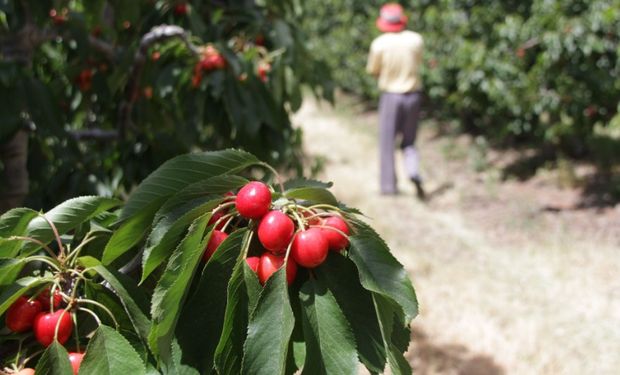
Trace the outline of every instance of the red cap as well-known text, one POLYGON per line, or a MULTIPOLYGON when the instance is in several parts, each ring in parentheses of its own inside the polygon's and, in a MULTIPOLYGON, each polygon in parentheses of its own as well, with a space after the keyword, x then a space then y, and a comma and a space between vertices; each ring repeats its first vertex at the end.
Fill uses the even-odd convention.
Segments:
POLYGON ((379 30, 383 32, 397 32, 402 31, 405 27, 407 23, 407 18, 404 14, 402 6, 396 3, 387 3, 381 7, 380 11, 380 15, 376 21, 376 25, 379 30))

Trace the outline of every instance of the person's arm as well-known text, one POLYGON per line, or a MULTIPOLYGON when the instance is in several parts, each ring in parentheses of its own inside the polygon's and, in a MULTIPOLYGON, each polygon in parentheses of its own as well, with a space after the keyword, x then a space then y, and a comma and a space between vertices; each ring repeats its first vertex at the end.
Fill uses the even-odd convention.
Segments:
POLYGON ((379 75, 381 68, 381 56, 376 47, 374 42, 371 46, 366 67, 367 72, 375 77, 379 75))

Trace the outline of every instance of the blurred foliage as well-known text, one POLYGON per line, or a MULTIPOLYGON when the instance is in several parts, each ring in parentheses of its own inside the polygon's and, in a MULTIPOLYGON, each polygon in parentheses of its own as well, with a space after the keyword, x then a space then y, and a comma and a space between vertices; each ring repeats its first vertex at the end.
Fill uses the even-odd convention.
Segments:
MULTIPOLYGON (((590 157, 603 164, 618 153, 620 116, 620 6, 617 0, 569 1, 560 0, 498 1, 417 0, 408 2, 401 1, 409 16, 409 27, 425 37, 425 64, 423 76, 430 111, 437 118, 458 119, 465 130, 484 135, 497 144, 525 143, 550 149, 574 157, 590 157)), ((376 99, 377 92, 364 70, 368 48, 377 31, 374 24, 381 2, 372 0, 363 1, 335 0, 326 3, 312 0, 305 3, 309 10, 303 26, 307 32, 321 36, 312 45, 314 53, 327 61, 333 69, 338 86, 369 99, 376 99)))
POLYGON ((176 155, 197 149, 210 150, 232 147, 242 148, 279 167, 297 170, 301 168, 301 132, 290 125, 289 114, 301 106, 303 85, 309 86, 316 95, 332 98, 327 67, 305 49, 305 37, 297 26, 301 11, 298 2, 290 0, 255 1, 91 0, 32 0, 28 1, 0 0, 0 108, 0 141, 18 128, 26 126, 36 130, 32 133, 29 152, 30 194, 26 205, 45 208, 73 196, 85 194, 124 195, 164 161, 176 155), (226 68, 197 74, 202 52, 210 44, 226 59, 226 68), (157 25, 178 25, 186 31, 182 36, 149 38, 145 36, 157 25), (269 66, 268 71, 258 74, 258 66, 269 66))

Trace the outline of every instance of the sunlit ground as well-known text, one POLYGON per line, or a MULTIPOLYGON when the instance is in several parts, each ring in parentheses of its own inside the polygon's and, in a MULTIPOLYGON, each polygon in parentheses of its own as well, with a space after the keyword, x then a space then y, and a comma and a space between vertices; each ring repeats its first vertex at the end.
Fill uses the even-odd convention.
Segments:
POLYGON ((542 171, 528 181, 503 180, 499 171, 488 159, 501 159, 503 155, 483 154, 465 137, 438 137, 430 124, 423 128, 419 140, 427 186, 433 197, 428 204, 419 203, 402 175, 400 179, 401 196, 379 197, 377 184, 376 113, 358 114, 348 103, 335 110, 309 100, 294 120, 304 130, 306 152, 324 158, 325 167, 319 178, 333 181, 335 194, 348 204, 362 209, 410 273, 418 294, 421 314, 414 320, 412 344, 407 355, 417 374, 617 374, 620 367, 620 276, 620 207, 573 209, 580 200, 579 189, 558 187, 561 176, 554 170, 542 171))

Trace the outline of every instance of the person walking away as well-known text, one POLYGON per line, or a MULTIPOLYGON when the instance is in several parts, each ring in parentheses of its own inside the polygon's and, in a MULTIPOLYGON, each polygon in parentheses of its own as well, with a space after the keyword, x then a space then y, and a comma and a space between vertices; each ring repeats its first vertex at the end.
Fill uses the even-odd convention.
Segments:
POLYGON ((420 76, 420 72, 424 42, 422 36, 414 31, 406 30, 407 18, 401 6, 395 3, 388 3, 381 7, 376 26, 383 33, 372 42, 367 63, 367 72, 376 77, 381 94, 379 106, 380 192, 385 195, 398 194, 397 181, 394 162, 396 137, 401 136, 400 148, 403 153, 405 168, 408 177, 415 187, 418 198, 425 199, 425 194, 419 170, 419 157, 415 145, 418 124, 420 115, 422 82, 420 76))

